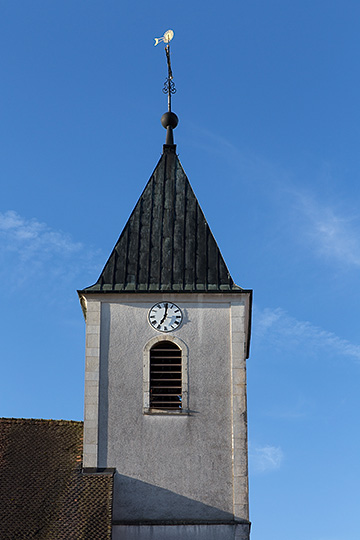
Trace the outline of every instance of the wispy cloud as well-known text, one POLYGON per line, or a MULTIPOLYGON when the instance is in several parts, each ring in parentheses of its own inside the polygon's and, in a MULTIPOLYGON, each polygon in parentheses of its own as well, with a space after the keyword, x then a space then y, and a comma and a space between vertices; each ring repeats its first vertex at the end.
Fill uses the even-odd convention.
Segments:
POLYGON ((255 307, 254 314, 254 338, 259 342, 264 342, 278 348, 296 347, 300 346, 302 350, 309 349, 316 352, 326 350, 327 354, 339 354, 353 358, 360 362, 360 345, 354 344, 340 337, 317 326, 313 325, 308 321, 299 321, 280 308, 273 309, 267 308, 260 310, 255 307))
MULTIPOLYGON (((261 185, 261 190, 257 196, 265 196, 275 213, 275 224, 282 215, 281 226, 283 226, 283 219, 287 220, 288 230, 299 240, 305 238, 307 247, 311 246, 320 256, 338 260, 343 263, 360 266, 360 220, 356 207, 350 214, 342 208, 339 199, 330 198, 326 201, 324 197, 320 198, 316 196, 316 189, 309 186, 307 191, 304 187, 303 177, 299 178, 296 170, 290 170, 278 163, 269 161, 265 157, 238 147, 225 137, 199 126, 194 125, 191 133, 201 133, 201 137, 197 135, 193 144, 201 145, 203 149, 213 156, 220 155, 223 163, 228 161, 232 169, 244 179, 250 178, 253 186, 261 185)), ((313 178, 313 186, 322 185, 324 172, 317 170, 308 172, 313 178)))
POLYGON ((345 210, 341 210, 330 203, 319 202, 312 194, 301 192, 293 192, 296 201, 295 206, 298 211, 302 227, 306 237, 311 243, 320 256, 337 261, 343 264, 355 266, 360 266, 360 219, 356 212, 345 214, 345 210))
POLYGON ((34 218, 28 219, 21 216, 16 211, 10 210, 0 214, 0 258, 1 262, 0 275, 6 278, 8 286, 19 286, 32 280, 45 280, 48 276, 53 281, 57 279, 69 279, 81 271, 87 271, 97 254, 94 250, 86 248, 82 243, 74 241, 69 234, 54 230, 46 224, 34 218))
POLYGON ((267 445, 261 446, 254 446, 250 445, 249 452, 249 459, 250 467, 254 473, 262 473, 274 471, 280 468, 284 458, 283 450, 279 447, 267 445))
POLYGON ((71 241, 70 236, 65 234, 60 231, 54 231, 44 223, 42 223, 35 219, 26 219, 22 217, 14 211, 8 211, 4 213, 0 213, 0 239, 2 247, 11 251, 16 251, 20 254, 21 258, 27 258, 31 257, 36 253, 49 253, 60 252, 64 254, 73 253, 82 250, 82 244, 71 241))
POLYGON ((223 167, 225 162, 237 175, 241 175, 244 181, 245 178, 251 178, 251 184, 261 182, 263 190, 267 187, 269 183, 276 184, 289 174, 277 165, 272 163, 263 156, 252 152, 250 148, 241 148, 225 137, 216 132, 212 131, 192 122, 187 123, 191 128, 188 133, 188 141, 191 146, 200 148, 211 155, 213 161, 215 156, 221 156, 221 162, 223 167))
MULTIPOLYGON (((296 172, 283 168, 279 165, 249 151, 244 152, 227 139, 202 127, 196 126, 196 130, 200 132, 202 136, 197 138, 196 144, 202 145, 213 156, 220 153, 223 161, 227 160, 244 178, 250 178, 254 186, 257 181, 261 182, 261 194, 266 196, 271 205, 283 214, 283 219, 288 219, 288 229, 297 240, 306 241, 307 248, 311 247, 316 254, 324 259, 338 262, 345 265, 360 267, 360 216, 356 205, 348 201, 329 196, 327 200, 323 194, 321 198, 316 195, 316 190, 310 187, 306 190, 303 186, 303 178, 298 178, 296 172), (290 208, 290 215, 286 212, 290 208)), ((323 185, 323 171, 313 170, 313 185, 323 185)))

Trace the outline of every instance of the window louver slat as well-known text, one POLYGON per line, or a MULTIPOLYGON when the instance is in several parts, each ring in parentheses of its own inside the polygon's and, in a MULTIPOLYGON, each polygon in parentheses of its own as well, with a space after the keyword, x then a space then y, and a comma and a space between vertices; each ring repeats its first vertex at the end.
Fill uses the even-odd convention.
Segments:
POLYGON ((178 410, 182 408, 182 379, 181 350, 177 345, 171 342, 165 341, 155 344, 150 351, 150 407, 159 409, 172 410, 176 409, 178 410))

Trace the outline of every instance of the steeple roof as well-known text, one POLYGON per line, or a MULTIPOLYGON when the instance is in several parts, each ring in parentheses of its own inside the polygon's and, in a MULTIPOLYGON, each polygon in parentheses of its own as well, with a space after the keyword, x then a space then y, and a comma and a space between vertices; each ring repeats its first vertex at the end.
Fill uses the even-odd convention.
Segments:
POLYGON ((233 281, 192 188, 175 151, 176 145, 164 145, 164 152, 136 205, 117 242, 97 282, 81 291, 86 293, 105 292, 123 293, 128 292, 161 292, 165 291, 180 292, 208 292, 243 291, 233 281))

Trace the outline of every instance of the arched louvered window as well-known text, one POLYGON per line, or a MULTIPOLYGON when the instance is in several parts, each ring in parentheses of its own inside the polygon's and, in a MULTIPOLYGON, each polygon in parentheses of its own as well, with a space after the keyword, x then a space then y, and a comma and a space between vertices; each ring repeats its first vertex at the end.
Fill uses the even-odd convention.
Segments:
POLYGON ((180 348, 174 343, 170 341, 160 341, 153 346, 150 350, 150 408, 173 410, 177 410, 182 409, 182 353, 180 348))

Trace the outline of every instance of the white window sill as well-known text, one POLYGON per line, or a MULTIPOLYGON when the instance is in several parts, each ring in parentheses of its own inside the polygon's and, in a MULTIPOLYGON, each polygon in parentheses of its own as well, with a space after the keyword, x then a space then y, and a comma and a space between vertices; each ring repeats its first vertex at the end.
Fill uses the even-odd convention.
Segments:
POLYGON ((185 409, 174 410, 170 410, 151 408, 144 408, 143 410, 143 414, 146 415, 169 415, 176 416, 178 415, 183 416, 190 415, 190 411, 185 409))

